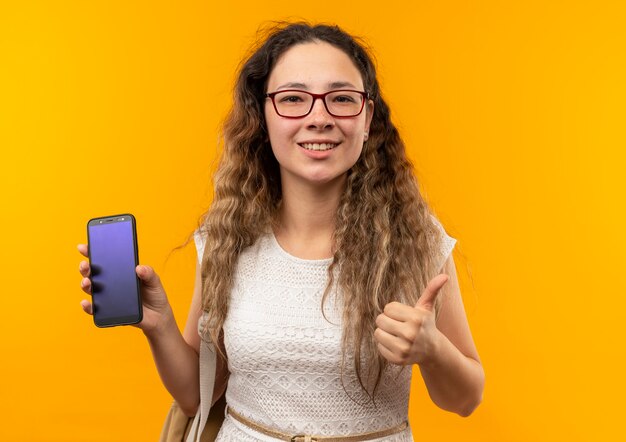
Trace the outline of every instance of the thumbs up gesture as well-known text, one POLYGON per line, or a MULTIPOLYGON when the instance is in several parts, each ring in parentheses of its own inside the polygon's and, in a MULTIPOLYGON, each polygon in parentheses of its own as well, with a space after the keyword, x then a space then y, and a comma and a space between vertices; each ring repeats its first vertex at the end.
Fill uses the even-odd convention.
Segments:
POLYGON ((374 335, 380 354, 391 363, 402 365, 420 364, 426 361, 436 348, 437 336, 438 332, 435 323, 434 303, 441 289, 449 279, 449 275, 441 274, 433 278, 428 284, 415 306, 405 305, 398 302, 392 302, 386 305, 383 312, 376 319, 376 328, 374 335))

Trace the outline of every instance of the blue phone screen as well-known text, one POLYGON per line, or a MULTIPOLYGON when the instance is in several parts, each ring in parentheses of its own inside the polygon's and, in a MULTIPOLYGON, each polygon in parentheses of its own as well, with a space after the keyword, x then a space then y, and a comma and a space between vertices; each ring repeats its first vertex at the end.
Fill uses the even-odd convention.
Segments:
POLYGON ((88 228, 92 289, 92 299, 94 310, 94 319, 97 325, 115 325, 119 323, 130 323, 141 319, 140 314, 141 305, 139 300, 138 283, 135 268, 137 262, 133 220, 128 216, 124 216, 125 221, 104 222, 94 224, 90 221, 88 228))

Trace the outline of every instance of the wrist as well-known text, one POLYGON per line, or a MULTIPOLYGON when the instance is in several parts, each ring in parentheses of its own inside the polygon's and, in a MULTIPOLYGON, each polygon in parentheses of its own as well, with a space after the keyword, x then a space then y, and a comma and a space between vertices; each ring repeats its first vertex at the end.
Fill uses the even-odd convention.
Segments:
POLYGON ((150 326, 142 327, 142 331, 148 340, 154 340, 170 334, 174 330, 178 330, 173 311, 169 305, 164 310, 159 316, 158 320, 154 321, 150 326))
POLYGON ((440 332, 436 327, 435 330, 430 341, 430 344, 423 360, 418 364, 421 368, 429 371, 434 370, 438 367, 441 361, 442 350, 444 347, 447 339, 444 334, 440 332))

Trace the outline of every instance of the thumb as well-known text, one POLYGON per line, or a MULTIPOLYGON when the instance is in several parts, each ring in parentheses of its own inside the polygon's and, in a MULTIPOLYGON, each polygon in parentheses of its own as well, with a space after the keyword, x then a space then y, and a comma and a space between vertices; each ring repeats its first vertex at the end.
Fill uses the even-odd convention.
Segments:
POLYGON ((154 288, 161 287, 160 279, 152 267, 145 265, 138 265, 136 268, 136 272, 139 277, 146 288, 154 288))
POLYGON ((420 307, 427 310, 432 312, 434 308, 434 304, 437 297, 441 289, 449 279, 449 276, 444 274, 440 274, 435 277, 431 279, 427 286, 422 293, 415 306, 416 307, 420 307))

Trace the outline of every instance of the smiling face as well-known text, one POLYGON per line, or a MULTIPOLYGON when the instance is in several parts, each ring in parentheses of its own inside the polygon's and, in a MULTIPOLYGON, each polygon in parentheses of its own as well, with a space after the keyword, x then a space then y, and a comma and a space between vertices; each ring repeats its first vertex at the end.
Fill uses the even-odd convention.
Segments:
MULTIPOLYGON (((315 185, 326 184, 334 181, 343 182, 347 172, 357 161, 361 153, 373 112, 373 104, 371 100, 367 101, 362 112, 356 117, 334 117, 328 113, 321 99, 315 100, 313 108, 309 114, 304 117, 295 119, 282 117, 277 114, 271 100, 267 97, 264 110, 268 133, 273 152, 280 166, 281 178, 283 189, 295 180, 315 185)), ((325 42, 311 42, 296 45, 287 50, 278 60, 268 79, 267 92, 273 92, 289 89, 297 89, 319 94, 338 89, 364 90, 361 74, 348 55, 341 50, 325 42)))

